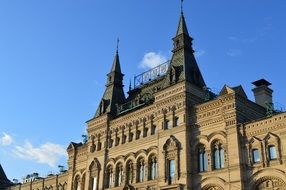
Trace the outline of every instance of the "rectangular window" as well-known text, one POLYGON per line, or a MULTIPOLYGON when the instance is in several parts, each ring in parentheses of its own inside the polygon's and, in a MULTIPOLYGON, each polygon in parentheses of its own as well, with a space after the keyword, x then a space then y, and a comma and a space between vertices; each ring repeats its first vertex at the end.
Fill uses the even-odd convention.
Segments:
POLYGON ((273 146, 269 146, 269 156, 270 160, 274 160, 278 158, 277 157, 276 147, 272 145, 273 146))
POLYGON ((208 170, 208 155, 205 151, 204 156, 204 169, 203 167, 204 171, 206 171, 208 170))
POLYGON ((175 161, 173 160, 169 160, 169 176, 171 180, 173 180, 175 176, 175 161))
POLYGON ((260 158, 260 154, 258 149, 253 149, 252 151, 253 163, 257 163, 261 161, 260 158))
POLYGON ((220 168, 224 168, 224 149, 220 149, 220 168))
POLYGON ((219 151, 218 149, 215 149, 214 156, 214 163, 215 167, 214 165, 215 169, 219 169, 220 168, 220 164, 219 151))

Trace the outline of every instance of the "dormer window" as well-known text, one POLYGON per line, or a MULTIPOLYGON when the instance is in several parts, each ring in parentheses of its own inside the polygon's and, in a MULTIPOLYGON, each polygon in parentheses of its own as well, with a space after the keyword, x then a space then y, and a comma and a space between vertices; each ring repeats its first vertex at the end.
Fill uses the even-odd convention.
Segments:
POLYGON ((277 159, 277 154, 276 147, 274 145, 270 145, 268 148, 269 158, 270 160, 274 160, 277 159))
POLYGON ((261 161, 260 158, 260 153, 258 149, 253 149, 252 152, 252 157, 253 163, 259 163, 261 161))

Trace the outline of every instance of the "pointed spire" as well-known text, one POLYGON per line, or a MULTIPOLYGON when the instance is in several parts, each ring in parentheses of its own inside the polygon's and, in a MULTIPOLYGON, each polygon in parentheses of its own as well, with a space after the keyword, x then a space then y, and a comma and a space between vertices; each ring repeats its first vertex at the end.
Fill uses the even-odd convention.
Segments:
POLYGON ((118 48, 119 44, 119 37, 117 40, 116 53, 116 55, 115 55, 112 67, 111 72, 114 72, 121 73, 121 70, 119 58, 118 48))
POLYGON ((183 1, 181 0, 181 13, 178 26, 176 35, 173 39, 173 44, 174 46, 172 50, 173 54, 168 72, 167 76, 168 74, 166 85, 171 85, 180 81, 186 81, 195 85, 201 88, 205 87, 205 83, 194 56, 194 51, 192 47, 192 43, 193 39, 189 34, 187 28, 186 22, 184 17, 183 8, 183 1))
POLYGON ((115 115, 117 114, 117 106, 121 104, 125 101, 125 95, 123 89, 124 85, 123 84, 123 78, 124 74, 122 74, 120 64, 118 50, 119 42, 119 38, 117 41, 116 52, 111 70, 107 75, 107 81, 106 88, 99 106, 96 112, 95 117, 97 117, 103 114, 108 113, 115 115))
POLYGON ((180 34, 184 34, 189 36, 188 30, 186 24, 186 22, 182 11, 181 14, 178 27, 177 30, 176 36, 179 36, 180 34))

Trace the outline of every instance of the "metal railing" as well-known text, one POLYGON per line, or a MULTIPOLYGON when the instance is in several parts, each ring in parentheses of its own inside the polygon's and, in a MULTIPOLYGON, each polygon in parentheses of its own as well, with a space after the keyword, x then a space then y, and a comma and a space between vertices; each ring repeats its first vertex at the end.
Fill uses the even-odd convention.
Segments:
POLYGON ((137 88, 154 80, 161 76, 163 76, 167 73, 170 63, 170 61, 168 61, 152 69, 134 77, 134 88, 137 88))

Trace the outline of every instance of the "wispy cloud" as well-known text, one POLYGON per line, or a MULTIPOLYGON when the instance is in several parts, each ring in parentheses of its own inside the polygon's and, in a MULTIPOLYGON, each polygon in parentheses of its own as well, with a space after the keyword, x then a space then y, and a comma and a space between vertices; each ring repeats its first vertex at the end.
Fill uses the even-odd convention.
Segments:
POLYGON ((205 55, 206 53, 206 51, 204 50, 199 50, 195 52, 195 56, 197 57, 201 57, 205 55))
POLYGON ((230 36, 227 38, 231 41, 235 42, 239 42, 240 41, 238 37, 234 36, 230 36))
POLYGON ((38 147, 34 147, 28 140, 23 146, 15 146, 13 153, 14 153, 16 157, 27 160, 34 160, 39 163, 46 164, 47 164, 52 167, 55 167, 61 157, 66 157, 66 151, 61 145, 50 143, 48 142, 38 147))
POLYGON ((149 52, 145 54, 141 62, 140 63, 140 67, 143 68, 153 68, 167 61, 167 58, 163 55, 160 53, 153 52, 149 52))
MULTIPOLYGON (((272 18, 270 17, 266 17, 268 18, 264 18, 264 21, 263 25, 257 28, 256 31, 253 31, 250 33, 254 35, 250 36, 243 36, 245 37, 239 36, 241 37, 235 36, 229 36, 228 39, 233 42, 237 43, 241 43, 250 44, 262 39, 263 39, 263 37, 267 36, 272 29, 273 25, 272 22, 272 18)), ((240 35, 242 35, 241 33, 240 35)))
POLYGON ((242 51, 238 49, 232 49, 228 51, 227 54, 228 56, 232 57, 236 57, 241 55, 242 53, 242 51))
POLYGON ((4 132, 3 131, 3 135, 4 136, 0 137, 0 146, 8 146, 12 144, 13 140, 12 136, 4 132))

